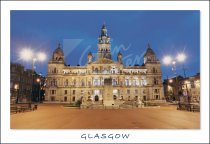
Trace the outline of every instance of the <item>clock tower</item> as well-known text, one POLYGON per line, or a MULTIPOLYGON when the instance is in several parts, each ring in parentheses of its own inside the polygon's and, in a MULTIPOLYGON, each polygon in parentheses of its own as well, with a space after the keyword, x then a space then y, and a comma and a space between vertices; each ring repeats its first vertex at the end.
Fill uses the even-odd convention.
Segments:
POLYGON ((105 58, 106 59, 111 59, 109 60, 113 59, 111 57, 111 51, 110 38, 107 34, 107 29, 105 25, 104 23, 101 29, 101 34, 98 38, 98 60, 101 59, 105 58))

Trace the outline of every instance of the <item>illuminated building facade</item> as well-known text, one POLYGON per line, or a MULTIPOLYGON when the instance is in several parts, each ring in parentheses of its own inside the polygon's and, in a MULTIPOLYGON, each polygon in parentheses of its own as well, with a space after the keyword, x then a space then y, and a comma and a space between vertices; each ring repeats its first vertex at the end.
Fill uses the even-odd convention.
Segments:
POLYGON ((137 101, 139 100, 144 101, 165 102, 164 92, 163 94, 162 76, 160 67, 160 63, 151 47, 149 45, 144 56, 144 63, 140 66, 127 66, 123 65, 123 56, 120 51, 117 56, 117 61, 113 61, 111 51, 111 47, 110 38, 107 34, 107 29, 104 24, 101 29, 101 33, 98 39, 98 45, 97 60, 93 62, 93 56, 91 52, 88 53, 87 58, 87 64, 84 66, 66 66, 64 59, 64 53, 60 45, 60 43, 54 51, 51 59, 48 63, 48 70, 45 101, 52 103, 76 103, 78 100, 84 103, 88 102, 90 105, 104 104, 104 100, 108 96, 110 93, 113 101, 109 105, 118 105, 130 101, 137 101), (106 79, 111 79, 111 86, 108 86, 109 92, 107 92, 107 86, 104 85, 106 79))

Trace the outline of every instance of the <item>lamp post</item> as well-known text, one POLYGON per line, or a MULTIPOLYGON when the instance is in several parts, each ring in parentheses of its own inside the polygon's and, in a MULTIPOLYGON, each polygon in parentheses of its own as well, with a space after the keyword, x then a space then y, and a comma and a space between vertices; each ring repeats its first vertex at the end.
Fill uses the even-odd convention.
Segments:
POLYGON ((14 88, 16 92, 15 104, 16 103, 18 103, 19 91, 19 84, 15 84, 14 87, 14 88))
MULTIPOLYGON (((178 82, 177 77, 177 70, 176 66, 177 62, 184 62, 186 58, 186 55, 184 53, 180 53, 174 58, 168 55, 163 58, 163 63, 166 65, 172 65, 172 71, 175 77, 174 87, 175 87, 174 89, 176 90, 176 94, 178 95, 177 82, 178 82)), ((178 96, 178 100, 179 102, 179 98, 178 96)))
POLYGON ((40 96, 41 84, 41 80, 42 79, 38 78, 36 80, 39 84, 39 91, 38 100, 40 103, 40 96))
POLYGON ((20 59, 24 60, 25 61, 32 61, 32 89, 30 98, 29 102, 30 100, 30 104, 32 102, 33 92, 34 78, 35 68, 35 64, 37 61, 41 61, 40 62, 45 60, 46 58, 46 57, 45 53, 41 52, 36 53, 32 50, 28 48, 21 50, 20 53, 20 59))
POLYGON ((188 88, 188 85, 189 83, 187 79, 185 82, 186 88, 186 90, 187 102, 190 107, 191 99, 188 88))

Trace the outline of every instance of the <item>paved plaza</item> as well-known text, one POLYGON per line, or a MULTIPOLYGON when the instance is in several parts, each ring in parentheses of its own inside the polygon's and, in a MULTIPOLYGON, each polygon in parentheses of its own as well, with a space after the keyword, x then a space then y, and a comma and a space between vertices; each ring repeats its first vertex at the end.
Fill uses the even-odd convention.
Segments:
POLYGON ((68 108, 58 104, 39 104, 37 110, 21 113, 11 114, 11 129, 200 129, 200 112, 194 112, 182 111, 176 110, 176 106, 172 105, 168 105, 162 106, 158 108, 124 109, 82 109, 68 108))

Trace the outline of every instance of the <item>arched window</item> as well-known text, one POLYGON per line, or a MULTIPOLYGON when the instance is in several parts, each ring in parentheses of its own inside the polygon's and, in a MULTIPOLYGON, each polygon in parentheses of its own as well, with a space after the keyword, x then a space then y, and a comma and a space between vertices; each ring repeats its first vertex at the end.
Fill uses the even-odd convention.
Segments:
POLYGON ((128 86, 129 86, 129 79, 126 79, 125 81, 125 85, 128 86))
POLYGON ((64 102, 68 101, 67 100, 67 97, 64 97, 64 102))
POLYGON ((117 98, 116 94, 115 96, 114 94, 113 99, 116 100, 117 98))
POLYGON ((76 82, 75 78, 73 82, 74 86, 76 86, 76 82))
POLYGON ((138 100, 138 96, 135 96, 135 100, 137 101, 138 100))
POLYGON ((95 68, 95 73, 98 73, 98 68, 95 68))
POLYGON ((138 89, 135 89, 135 94, 138 94, 138 89))
POLYGON ((88 86, 91 86, 91 82, 89 80, 88 82, 88 86))
POLYGON ((96 78, 96 79, 93 80, 94 87, 95 86, 99 86, 100 84, 100 80, 96 78))
POLYGON ((76 90, 73 90, 73 94, 77 93, 76 92, 76 90))
POLYGON ((51 101, 55 101, 55 98, 56 97, 52 96, 50 97, 51 101))
POLYGON ((55 80, 54 78, 51 82, 51 86, 56 86, 57 84, 56 78, 55 80))
POLYGON ((81 86, 85 86, 84 80, 81 81, 81 86))
POLYGON ((155 77, 154 79, 154 84, 157 85, 158 83, 158 81, 155 77))
POLYGON ((75 96, 73 96, 72 101, 75 102, 75 96))
POLYGON ((156 73, 156 69, 153 67, 152 71, 154 72, 152 73, 156 73))
POLYGON ((134 78, 133 81, 133 85, 135 86, 139 86, 139 82, 138 78, 134 78))
POLYGON ((54 68, 53 73, 56 73, 56 68, 54 68))
POLYGON ((123 96, 121 96, 121 100, 123 100, 123 96))
POLYGON ((112 84, 113 86, 117 85, 117 80, 116 79, 112 79, 112 84))
POLYGON ((64 83, 64 86, 68 86, 68 79, 66 79, 64 83))
POLYGON ((99 101, 99 97, 100 96, 96 95, 94 100, 97 101, 99 101))

